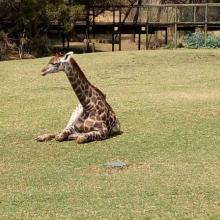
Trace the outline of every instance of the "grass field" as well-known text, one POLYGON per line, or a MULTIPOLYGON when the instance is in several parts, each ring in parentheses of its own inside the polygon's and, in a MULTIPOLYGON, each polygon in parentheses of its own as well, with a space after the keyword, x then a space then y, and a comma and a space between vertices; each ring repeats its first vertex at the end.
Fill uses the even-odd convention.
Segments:
POLYGON ((119 117, 124 134, 107 140, 78 146, 75 142, 66 142, 60 143, 54 142, 38 143, 33 139, 38 135, 48 132, 62 130, 68 121, 71 113, 78 103, 64 74, 60 73, 44 77, 40 77, 40 70, 47 62, 49 58, 4 62, 0 62, 0 173, 0 219, 7 219, 115 219, 142 219, 220 219, 220 50, 162 50, 154 51, 103 53, 80 55, 75 55, 76 59, 90 80, 107 94, 107 98, 119 117), (105 168, 103 163, 119 160, 129 163, 127 168, 118 170, 105 168))

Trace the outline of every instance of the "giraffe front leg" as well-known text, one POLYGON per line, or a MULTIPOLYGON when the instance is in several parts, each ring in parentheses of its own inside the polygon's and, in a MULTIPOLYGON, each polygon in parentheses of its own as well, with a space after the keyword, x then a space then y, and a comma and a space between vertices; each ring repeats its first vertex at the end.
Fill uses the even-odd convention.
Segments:
POLYGON ((103 129, 105 130, 92 131, 87 133, 82 133, 78 134, 76 138, 76 142, 79 144, 85 143, 93 141, 97 141, 106 139, 108 137, 108 133, 109 133, 107 129, 103 129))
POLYGON ((69 141, 75 140, 79 137, 80 133, 73 133, 69 135, 68 138, 69 141))
POLYGON ((50 141, 54 139, 57 141, 61 141, 60 142, 68 139, 68 137, 70 133, 67 131, 62 131, 64 132, 50 134, 46 134, 40 135, 36 138, 34 139, 39 142, 43 142, 50 141))
POLYGON ((63 132, 59 133, 55 136, 55 140, 60 142, 64 141, 68 139, 68 136, 72 133, 68 130, 64 130, 63 132))
POLYGON ((41 142, 49 141, 55 138, 57 134, 58 133, 52 133, 50 134, 46 134, 40 135, 36 138, 35 139, 36 141, 41 142))
POLYGON ((77 108, 73 112, 67 125, 64 130, 60 133, 56 135, 55 140, 57 141, 61 141, 59 142, 67 140, 69 135, 75 133, 75 129, 74 125, 79 118, 82 114, 83 112, 83 108, 81 104, 78 104, 77 108))

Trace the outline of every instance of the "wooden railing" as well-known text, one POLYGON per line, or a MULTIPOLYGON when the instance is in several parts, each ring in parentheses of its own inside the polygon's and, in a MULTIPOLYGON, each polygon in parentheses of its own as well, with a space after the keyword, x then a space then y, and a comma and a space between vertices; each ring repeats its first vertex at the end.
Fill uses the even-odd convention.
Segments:
POLYGON ((124 6, 126 5, 118 6, 111 6, 107 7, 99 6, 91 6, 90 11, 90 21, 96 22, 96 13, 102 10, 103 12, 108 10, 112 12, 112 22, 120 23, 121 21, 128 22, 134 22, 134 17, 138 12, 138 18, 136 22, 157 23, 161 23, 172 24, 177 23, 182 24, 180 23, 206 24, 204 23, 220 24, 220 3, 207 3, 205 4, 166 4, 158 5, 152 4, 142 5, 124 6), (129 16, 125 13, 129 11, 129 16))

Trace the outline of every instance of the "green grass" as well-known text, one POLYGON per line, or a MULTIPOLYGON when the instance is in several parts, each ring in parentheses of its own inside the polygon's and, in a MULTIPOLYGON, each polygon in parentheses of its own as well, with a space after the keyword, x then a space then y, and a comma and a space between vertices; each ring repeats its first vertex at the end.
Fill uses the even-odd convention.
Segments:
POLYGON ((39 76, 40 70, 47 62, 49 58, 4 62, 0 62, 0 172, 0 219, 9 219, 126 219, 220 219, 220 57, 220 50, 172 50, 106 53, 75 55, 76 59, 88 77, 93 83, 107 94, 107 98, 119 117, 124 134, 107 140, 81 145, 71 142, 58 143, 54 141, 45 143, 38 143, 33 140, 38 135, 48 132, 62 130, 68 121, 71 113, 78 103, 64 74, 60 73, 44 77, 39 76), (120 160, 131 164, 128 168, 121 170, 115 170, 104 168, 103 163, 120 160))

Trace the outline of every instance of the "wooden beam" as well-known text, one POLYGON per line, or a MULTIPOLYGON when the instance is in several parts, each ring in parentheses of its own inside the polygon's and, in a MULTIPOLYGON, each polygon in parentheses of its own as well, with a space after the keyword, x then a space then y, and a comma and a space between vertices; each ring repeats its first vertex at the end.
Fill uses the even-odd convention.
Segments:
POLYGON ((114 31, 113 29, 112 38, 112 51, 114 51, 115 39, 114 31))
POLYGON ((166 27, 165 34, 165 45, 169 44, 168 43, 168 31, 166 27))
POLYGON ((115 32, 114 28, 115 30, 115 8, 113 8, 113 26, 112 39, 112 51, 114 51, 115 39, 114 30, 115 32))
POLYGON ((193 22, 196 23, 196 19, 197 7, 194 6, 193 9, 193 22))
POLYGON ((177 47, 177 6, 175 6, 175 18, 174 31, 174 45, 176 49, 177 47))
POLYGON ((93 38, 95 38, 95 33, 94 29, 95 25, 95 9, 93 6, 92 14, 93 18, 92 19, 93 31, 92 29, 93 33, 93 38))
POLYGON ((207 30, 208 16, 208 4, 206 4, 205 13, 205 25, 204 29, 205 35, 205 48, 207 45, 207 30))
POLYGON ((141 48, 141 33, 138 33, 138 50, 142 49, 141 48))
POLYGON ((150 49, 149 48, 149 26, 147 22, 146 27, 146 50, 150 49))
POLYGON ((121 34, 122 25, 121 21, 122 23, 121 16, 122 16, 121 7, 119 9, 119 31, 118 29, 119 33, 119 51, 121 51, 121 34))
MULTIPOLYGON (((205 7, 207 5, 212 7, 215 6, 220 6, 220 3, 194 3, 190 4, 151 4, 133 5, 133 8, 138 8, 142 7, 140 8, 149 7, 164 7, 162 8, 167 7, 195 7, 193 6, 198 7, 205 7)), ((129 8, 132 6, 130 5, 120 5, 108 6, 94 5, 95 8, 103 9, 103 8, 107 10, 107 9, 112 10, 112 8, 129 8)))

